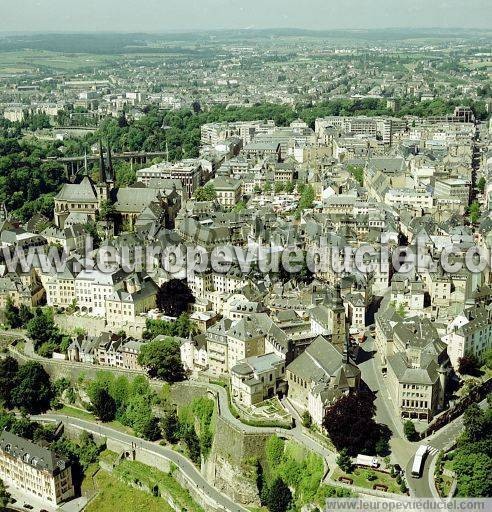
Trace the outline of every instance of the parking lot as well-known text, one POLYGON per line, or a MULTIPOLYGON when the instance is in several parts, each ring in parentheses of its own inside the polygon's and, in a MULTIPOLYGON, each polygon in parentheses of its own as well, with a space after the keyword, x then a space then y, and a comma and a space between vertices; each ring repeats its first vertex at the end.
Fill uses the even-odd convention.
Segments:
POLYGON ((26 493, 21 489, 11 486, 7 486, 7 490, 15 501, 14 503, 9 504, 9 508, 19 510, 26 512, 53 512, 57 511, 70 512, 80 512, 85 506, 88 500, 84 497, 76 498, 65 503, 58 507, 48 504, 44 501, 30 494, 26 493))

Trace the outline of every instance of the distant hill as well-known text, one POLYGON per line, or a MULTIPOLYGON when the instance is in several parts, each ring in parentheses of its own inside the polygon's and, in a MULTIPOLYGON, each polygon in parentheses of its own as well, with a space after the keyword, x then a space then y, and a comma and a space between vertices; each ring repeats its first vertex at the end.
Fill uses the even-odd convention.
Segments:
POLYGON ((44 34, 0 35, 0 52, 26 50, 40 50, 64 53, 83 53, 104 55, 138 53, 182 53, 191 54, 200 51, 171 45, 181 43, 190 44, 225 41, 242 41, 280 38, 314 38, 330 40, 365 41, 399 41, 417 39, 433 39, 448 40, 464 39, 481 41, 492 40, 492 30, 450 29, 401 29, 395 28, 371 30, 308 30, 293 28, 274 29, 228 30, 193 32, 172 32, 157 34, 133 33, 52 33, 44 34))

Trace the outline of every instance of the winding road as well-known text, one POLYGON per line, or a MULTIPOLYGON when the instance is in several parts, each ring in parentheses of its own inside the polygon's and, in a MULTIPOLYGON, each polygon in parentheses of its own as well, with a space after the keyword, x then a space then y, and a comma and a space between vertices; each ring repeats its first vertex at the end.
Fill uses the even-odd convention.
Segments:
MULTIPOLYGON (((376 395, 376 420, 389 426, 393 434, 390 442, 392 451, 391 456, 393 462, 406 469, 406 478, 412 496, 421 497, 437 496, 433 483, 433 476, 429 471, 433 457, 450 443, 462 430, 462 417, 458 418, 426 440, 419 443, 409 442, 403 434, 402 423, 396 418, 387 388, 387 382, 382 376, 374 357, 368 357, 365 361, 359 364, 364 382, 376 395), (415 452, 421 443, 429 444, 434 450, 427 458, 421 479, 411 478, 410 471, 415 452)), ((79 419, 55 414, 49 414, 35 418, 53 421, 59 421, 132 445, 166 458, 174 463, 195 488, 227 510, 234 511, 246 511, 247 509, 235 503, 207 482, 191 462, 184 456, 170 449, 118 431, 99 423, 94 423, 79 419)), ((219 415, 240 432, 255 434, 275 434, 280 437, 293 440, 322 457, 326 467, 332 470, 336 465, 336 453, 329 449, 307 434, 300 421, 296 421, 295 427, 291 429, 276 427, 261 427, 247 425, 233 415, 230 408, 227 390, 220 385, 194 380, 177 384, 182 386, 201 387, 215 395, 219 415)), ((363 345, 364 352, 373 352, 374 342, 370 337, 363 345)), ((159 390, 162 386, 162 381, 150 380, 151 386, 159 390)), ((0 333, 26 339, 21 333, 13 333, 0 333)), ((33 356, 27 353, 27 357, 33 356)))
POLYGON ((194 465, 183 455, 171 449, 119 431, 105 425, 63 415, 51 414, 31 416, 32 420, 54 422, 62 422, 67 425, 83 430, 98 436, 102 436, 127 445, 129 449, 134 448, 144 450, 158 457, 162 457, 173 463, 179 470, 189 483, 192 486, 203 495, 207 497, 216 504, 216 510, 221 510, 235 512, 249 512, 247 509, 235 503, 229 498, 207 482, 194 465))

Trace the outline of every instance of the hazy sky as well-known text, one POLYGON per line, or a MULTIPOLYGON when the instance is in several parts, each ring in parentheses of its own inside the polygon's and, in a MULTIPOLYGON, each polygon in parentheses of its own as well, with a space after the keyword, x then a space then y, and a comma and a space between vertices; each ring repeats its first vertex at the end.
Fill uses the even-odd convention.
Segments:
POLYGON ((423 27, 463 27, 490 28, 492 20, 492 0, 136 0, 0 0, 0 32, 25 31, 155 31, 231 28, 249 28, 294 27, 318 29, 346 28, 423 27))

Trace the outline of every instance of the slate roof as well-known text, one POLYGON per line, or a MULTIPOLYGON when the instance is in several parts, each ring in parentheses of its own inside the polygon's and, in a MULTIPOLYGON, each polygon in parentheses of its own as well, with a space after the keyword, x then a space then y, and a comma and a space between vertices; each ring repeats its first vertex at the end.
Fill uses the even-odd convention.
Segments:
POLYGON ((46 448, 40 446, 26 439, 4 430, 0 435, 0 449, 17 459, 21 459, 26 463, 40 470, 46 470, 52 474, 56 474, 70 465, 69 461, 59 456, 54 452, 46 448))
POLYGON ((139 213, 152 203, 157 201, 157 203, 161 196, 159 189, 141 188, 122 188, 116 191, 116 200, 114 205, 116 210, 121 213, 139 213))
POLYGON ((307 349, 292 362, 288 365, 287 370, 306 381, 316 383, 328 383, 332 376, 336 376, 340 370, 343 370, 345 377, 350 378, 360 375, 360 370, 353 364, 343 362, 343 355, 341 351, 323 337, 319 336, 311 344, 307 349))
POLYGON ((73 184, 67 183, 63 185, 60 191, 55 198, 56 200, 67 201, 71 201, 75 202, 78 201, 87 203, 88 202, 97 202, 98 200, 95 188, 91 180, 88 176, 85 176, 79 184, 73 184))

